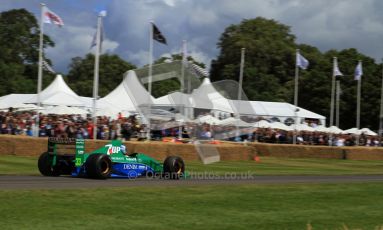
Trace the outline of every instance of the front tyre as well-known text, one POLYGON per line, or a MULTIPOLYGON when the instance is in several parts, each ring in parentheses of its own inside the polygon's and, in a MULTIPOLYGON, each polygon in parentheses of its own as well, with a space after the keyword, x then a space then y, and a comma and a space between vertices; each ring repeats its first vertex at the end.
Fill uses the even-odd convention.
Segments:
POLYGON ((53 157, 47 152, 45 152, 41 154, 38 160, 38 168, 41 174, 45 176, 59 176, 60 174, 60 170, 58 166, 53 167, 52 165, 53 163, 53 157))
POLYGON ((184 174, 185 170, 185 166, 184 162, 182 158, 177 156, 170 156, 166 158, 163 164, 164 178, 169 179, 178 179, 184 174))
POLYGON ((85 163, 85 168, 87 176, 91 178, 100 179, 104 179, 109 178, 112 170, 112 164, 111 160, 109 156, 105 154, 91 154, 87 159, 85 163))

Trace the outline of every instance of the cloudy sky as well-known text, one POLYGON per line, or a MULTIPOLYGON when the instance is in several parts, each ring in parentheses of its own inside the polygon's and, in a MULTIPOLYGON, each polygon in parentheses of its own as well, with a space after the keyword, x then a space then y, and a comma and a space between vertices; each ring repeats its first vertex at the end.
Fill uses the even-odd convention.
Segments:
MULTIPOLYGON (((242 20, 260 16, 278 21, 291 27, 292 32, 297 38, 297 43, 303 43, 318 47, 322 51, 333 49, 357 48, 361 52, 380 61, 383 55, 383 1, 379 0, 45 0, 46 5, 64 20, 65 26, 60 28, 45 23, 44 30, 55 42, 57 46, 46 50, 46 55, 51 59, 56 70, 66 73, 71 59, 77 56, 83 57, 87 52, 94 52, 89 49, 95 29, 98 11, 106 10, 108 14, 104 20, 106 38, 103 45, 104 51, 113 54, 117 54, 126 60, 140 66, 148 63, 149 31, 149 21, 153 19, 168 41, 168 47, 155 42, 154 52, 156 58, 171 53, 177 53, 181 51, 182 40, 188 40, 188 52, 196 59, 208 65, 219 53, 216 44, 220 35, 228 25, 237 24, 242 20)), ((25 8, 39 18, 40 14, 40 0, 1 0, 0 11, 5 11, 18 8, 25 8)))

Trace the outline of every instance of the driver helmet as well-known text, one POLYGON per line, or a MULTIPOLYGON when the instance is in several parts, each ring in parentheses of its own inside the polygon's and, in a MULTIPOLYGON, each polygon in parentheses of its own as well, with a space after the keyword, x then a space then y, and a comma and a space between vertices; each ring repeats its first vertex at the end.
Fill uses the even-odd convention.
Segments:
POLYGON ((126 154, 126 146, 122 144, 120 147, 122 152, 124 153, 122 154, 126 154))

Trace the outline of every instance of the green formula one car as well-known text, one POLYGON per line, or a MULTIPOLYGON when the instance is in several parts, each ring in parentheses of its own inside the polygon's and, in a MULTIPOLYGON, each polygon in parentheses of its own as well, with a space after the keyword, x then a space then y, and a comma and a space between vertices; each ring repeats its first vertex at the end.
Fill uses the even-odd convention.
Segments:
POLYGON ((175 156, 170 156, 166 158, 162 164, 156 160, 142 153, 134 153, 127 155, 125 147, 120 140, 114 140, 102 147, 90 153, 85 153, 85 142, 83 139, 63 138, 48 138, 48 151, 41 154, 38 160, 38 168, 42 175, 48 176, 71 175, 75 177, 86 177, 98 179, 104 179, 112 177, 119 178, 155 177, 156 176, 167 179, 178 179, 185 176, 185 164, 181 157, 175 156))

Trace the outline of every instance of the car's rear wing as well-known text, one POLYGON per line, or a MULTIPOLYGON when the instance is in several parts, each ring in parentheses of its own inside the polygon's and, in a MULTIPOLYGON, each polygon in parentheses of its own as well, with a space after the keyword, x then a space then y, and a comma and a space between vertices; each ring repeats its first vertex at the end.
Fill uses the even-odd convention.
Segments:
POLYGON ((52 155, 53 155, 53 165, 55 165, 57 160, 57 156, 63 157, 67 157, 75 159, 75 162, 76 166, 82 164, 84 160, 85 144, 85 143, 84 139, 66 138, 49 137, 48 140, 48 153, 52 155))

